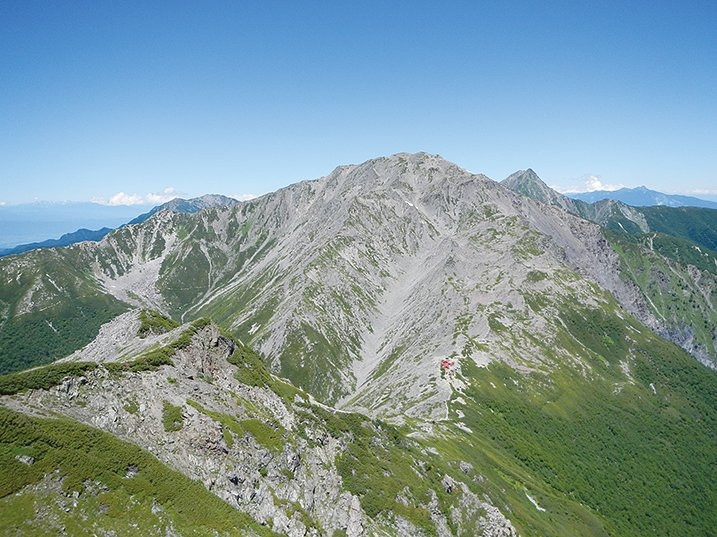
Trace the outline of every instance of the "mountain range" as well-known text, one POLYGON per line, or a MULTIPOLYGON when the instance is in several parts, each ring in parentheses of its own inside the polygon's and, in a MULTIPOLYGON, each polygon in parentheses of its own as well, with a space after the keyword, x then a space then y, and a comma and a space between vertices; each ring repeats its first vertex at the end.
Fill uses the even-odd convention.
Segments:
POLYGON ((99 229, 103 227, 115 228, 135 217, 139 211, 149 210, 152 206, 116 206, 87 202, 38 202, 9 205, 0 205, 0 249, 12 248, 18 245, 44 241, 82 228, 89 229, 99 229))
MULTIPOLYGON (((220 205, 230 205, 240 203, 235 199, 220 195, 205 195, 200 197, 189 199, 176 198, 165 203, 154 207, 150 210, 130 220, 127 224, 133 224, 140 223, 156 213, 163 210, 192 213, 208 207, 220 205)), ((84 241, 99 241, 114 228, 104 227, 96 230, 81 228, 73 232, 64 234, 58 239, 51 239, 43 241, 17 245, 11 248, 0 248, 0 257, 4 256, 13 255, 35 249, 66 246, 84 241)), ((123 222, 118 227, 127 223, 123 222)))
POLYGON ((635 188, 622 188, 610 191, 595 191, 580 193, 572 193, 568 194, 569 197, 590 203, 592 203, 603 200, 615 200, 633 206, 655 206, 678 207, 699 207, 717 209, 717 202, 690 196, 670 194, 667 194, 649 189, 643 185, 635 188))
POLYGON ((250 201, 189 212, 161 211, 111 232, 99 241, 34 251, 0 260, 0 366, 0 468, 17 479, 0 483, 0 513, 14 513, 13 524, 75 524, 87 531, 117 531, 128 517, 105 517, 97 508, 133 514, 160 534, 415 535, 705 535, 717 532, 717 375, 717 260, 714 210, 661 207, 639 208, 608 200, 591 204, 563 196, 546 186, 531 169, 515 173, 501 183, 466 171, 436 155, 404 153, 339 167, 321 179, 304 181, 250 201), (201 513, 188 507, 183 488, 163 484, 200 482, 201 513), (82 456, 78 448, 90 438, 98 450, 82 456))

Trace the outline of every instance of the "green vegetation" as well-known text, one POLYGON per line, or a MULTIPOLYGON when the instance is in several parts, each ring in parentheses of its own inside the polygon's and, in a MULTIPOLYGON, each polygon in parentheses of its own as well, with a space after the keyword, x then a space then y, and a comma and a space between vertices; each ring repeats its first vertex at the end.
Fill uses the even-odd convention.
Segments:
POLYGON ((104 292, 93 276, 88 265, 81 257, 81 252, 73 248, 35 250, 22 255, 0 259, 0 271, 5 279, 0 287, 0 374, 16 371, 48 363, 68 355, 91 341, 98 334, 100 326, 126 310, 127 306, 104 292))
POLYGON ((298 326, 294 326, 289 334, 279 356, 281 367, 280 372, 281 376, 289 379, 297 386, 311 393, 320 400, 330 402, 338 398, 341 394, 335 393, 335 387, 340 385, 342 377, 340 363, 350 364, 350 346, 356 350, 360 347, 357 338, 351 339, 352 335, 338 332, 336 327, 325 323, 320 330, 303 320, 298 326), (331 360, 329 367, 325 361, 314 359, 317 355, 331 360))
POLYGON ((234 352, 227 360, 238 368, 235 374, 235 378, 242 383, 251 386, 264 387, 272 384, 273 378, 268 369, 263 362, 258 354, 250 347, 242 344, 232 338, 236 345, 234 352))
POLYGON ((171 405, 168 401, 164 400, 163 403, 163 415, 162 419, 165 432, 175 432, 181 430, 183 427, 182 407, 171 405))
POLYGON ((25 486, 42 481, 45 475, 57 470, 63 478, 62 487, 66 493, 79 492, 78 507, 69 512, 56 508, 70 535, 104 533, 96 528, 104 528, 113 533, 126 527, 126 534, 136 534, 138 527, 143 528, 143 535, 165 535, 165 528, 172 528, 180 535, 201 537, 213 535, 242 535, 249 530, 259 535, 274 535, 269 530, 257 524, 248 516, 234 509, 206 490, 201 484, 165 466, 148 453, 111 435, 67 419, 36 419, 0 407, 0 533, 14 535, 21 529, 23 535, 46 535, 43 519, 38 517, 37 512, 51 513, 55 499, 25 490, 25 486), (15 458, 19 454, 31 456, 35 461, 28 465, 15 458), (136 470, 133 477, 127 477, 130 466, 136 470), (162 512, 158 515, 152 505, 161 506, 162 512), (157 527, 163 531, 150 534, 157 527))
POLYGON ((545 280, 548 276, 546 273, 538 270, 530 270, 526 276, 526 280, 530 283, 536 283, 545 280))
POLYGON ((335 438, 343 438, 347 445, 338 460, 337 467, 345 487, 360 498, 363 509, 374 519, 390 519, 397 515, 403 517, 430 535, 436 535, 428 507, 435 493, 442 513, 448 513, 452 505, 457 505, 458 497, 445 491, 441 481, 446 474, 458 475, 456 471, 442 462, 440 458, 426 451, 423 445, 407 437, 398 429, 379 420, 372 420, 360 414, 328 411, 321 407, 306 405, 306 412, 300 410, 301 426, 318 425, 335 438))
POLYGON ((692 265, 700 269, 717 275, 717 252, 696 244, 690 240, 661 233, 643 233, 628 234, 621 231, 605 230, 605 236, 613 247, 620 245, 628 245, 634 248, 639 248, 647 254, 656 253, 669 260, 674 261, 682 265, 692 265))
POLYGON ((142 309, 139 314, 140 324, 138 331, 138 335, 141 339, 153 334, 155 335, 168 332, 178 327, 179 323, 169 318, 154 310, 142 309))
POLYGON ((493 499, 511 504, 512 518, 522 535, 671 535, 698 536, 717 533, 717 487, 717 376, 679 348, 658 337, 631 318, 617 318, 614 302, 591 310, 567 304, 558 305, 563 327, 552 342, 546 342, 543 353, 558 364, 574 357, 591 364, 587 372, 563 365, 544 373, 522 375, 504 364, 495 363, 483 369, 463 360, 462 373, 471 383, 460 395, 468 404, 452 407, 461 409, 463 422, 476 433, 469 435, 456 428, 459 441, 438 443, 437 447, 450 458, 471 461, 488 480, 493 499), (527 490, 546 511, 542 513, 524 501, 527 490), (628 367, 631 377, 626 377, 622 367, 628 367))
POLYGON ((301 395, 305 397, 304 392, 290 384, 273 376, 266 365, 258 354, 250 347, 242 343, 226 332, 221 332, 224 336, 233 341, 235 345, 235 349, 233 353, 227 360, 238 368, 235 377, 238 381, 249 386, 266 387, 273 391, 288 403, 291 403, 296 395, 301 395))
POLYGON ((139 411, 139 405, 135 398, 130 400, 124 406, 124 408, 128 413, 133 414, 137 414, 139 411))
POLYGON ((32 370, 8 374, 0 377, 0 395, 12 395, 28 389, 48 389, 59 384, 64 378, 72 376, 82 376, 87 372, 95 370, 99 364, 92 362, 69 362, 65 363, 53 364, 32 370))
POLYGON ((526 260, 544 253, 544 249, 541 243, 543 238, 540 234, 532 230, 526 229, 522 235, 512 248, 513 252, 518 259, 526 260))
POLYGON ((286 433, 285 429, 279 425, 275 423, 271 425, 263 422, 258 419, 250 419, 238 420, 233 417, 226 414, 209 410, 193 400, 187 400, 187 404, 193 407, 222 425, 224 438, 229 448, 233 445, 233 438, 229 432, 230 431, 240 437, 244 436, 247 433, 254 437, 257 442, 265 448, 279 452, 283 449, 285 442, 284 438, 286 433))
MULTIPOLYGON (((667 259, 661 254, 646 247, 636 240, 631 240, 623 235, 613 234, 606 234, 612 248, 619 254, 621 262, 621 275, 638 286, 648 299, 648 305, 654 314, 668 322, 673 332, 687 336, 702 345, 704 350, 713 357, 717 357, 717 345, 714 329, 717 324, 717 311, 713 308, 717 301, 717 276, 706 274, 697 281, 685 263, 691 261, 683 255, 675 261, 667 259)), ((661 248, 657 238, 651 241, 656 251, 661 248)), ((681 250, 671 249, 673 259, 681 250)), ((690 245, 686 251, 694 251, 694 245, 690 245)))
POLYGON ((10 317, 0 324, 0 374, 21 370, 48 363, 68 355, 91 341, 98 334, 100 326, 124 311, 124 307, 100 296, 95 299, 86 296, 85 303, 77 302, 61 304, 39 312, 33 312, 10 317))
POLYGON ((651 230, 687 239, 705 248, 717 253, 717 210, 704 208, 686 207, 677 208, 660 206, 642 207, 638 210, 644 215, 651 230))

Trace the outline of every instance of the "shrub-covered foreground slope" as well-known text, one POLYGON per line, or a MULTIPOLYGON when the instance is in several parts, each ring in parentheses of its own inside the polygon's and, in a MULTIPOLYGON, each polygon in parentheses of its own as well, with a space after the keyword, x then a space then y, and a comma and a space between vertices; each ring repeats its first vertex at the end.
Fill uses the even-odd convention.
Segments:
POLYGON ((149 453, 112 435, 65 418, 39 418, 0 408, 0 533, 4 535, 157 535, 268 535, 272 534, 244 514, 232 508, 204 488, 201 484, 166 466, 149 453))

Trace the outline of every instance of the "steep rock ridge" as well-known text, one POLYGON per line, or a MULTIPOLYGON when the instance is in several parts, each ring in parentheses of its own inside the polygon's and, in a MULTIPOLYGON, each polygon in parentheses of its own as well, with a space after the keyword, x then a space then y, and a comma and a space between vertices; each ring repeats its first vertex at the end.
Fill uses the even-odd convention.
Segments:
MULTIPOLYGON (((485 498, 481 498, 453 471, 454 477, 438 473, 448 491, 434 490, 423 467, 442 469, 440 461, 429 453, 421 454, 405 439, 401 450, 413 455, 388 455, 390 461, 399 457, 416 466, 408 471, 427 481, 401 493, 403 504, 396 504, 396 512, 389 511, 390 504, 373 507, 369 518, 360 498, 346 489, 345 452, 366 433, 377 450, 382 442, 395 443, 377 424, 346 415, 359 429, 345 435, 341 416, 332 417, 334 411, 311 403, 309 396, 276 379, 265 385, 240 382, 266 375, 248 366, 261 368, 260 362, 244 363, 234 358, 246 351, 223 336, 214 325, 206 325, 172 356, 172 365, 117 376, 109 369, 97 368, 81 377, 66 377, 54 388, 27 391, 0 399, 0 404, 23 413, 40 416, 59 413, 137 444, 185 475, 202 482, 207 489, 231 505, 279 533, 292 536, 344 534, 348 536, 397 534, 418 536, 432 533, 443 536, 462 535, 496 535, 508 537, 517 535, 510 522, 485 498), (411 498, 423 486, 431 501, 411 498), (168 423, 169 412, 175 413, 168 423)), ((353 472, 369 471, 356 459, 353 472)), ((110 332, 103 330, 100 337, 107 337, 110 332)), ((124 361, 137 358, 129 355, 124 361)))
POLYGON ((501 185, 516 193, 542 203, 559 207, 568 212, 604 226, 621 226, 626 220, 630 229, 636 226, 643 232, 649 231, 649 227, 640 211, 621 202, 606 199, 591 203, 563 195, 548 186, 532 169, 516 171, 500 182, 501 185))
POLYGON ((580 214, 585 204, 562 195, 557 192, 544 183, 532 169, 528 168, 527 170, 520 170, 512 174, 502 181, 501 185, 510 190, 519 194, 549 205, 555 205, 560 207, 565 210, 574 214, 580 214))

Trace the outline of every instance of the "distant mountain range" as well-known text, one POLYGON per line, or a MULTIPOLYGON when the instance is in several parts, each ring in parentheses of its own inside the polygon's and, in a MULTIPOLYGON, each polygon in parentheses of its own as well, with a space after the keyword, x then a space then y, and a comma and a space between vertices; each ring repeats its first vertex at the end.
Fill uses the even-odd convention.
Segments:
POLYGON ((114 206, 88 202, 35 202, 21 204, 0 206, 0 248, 13 248, 18 245, 44 241, 48 239, 55 238, 82 228, 96 230, 104 227, 115 228, 127 222, 141 212, 150 210, 152 205, 114 206))
MULTIPOLYGON (((176 198, 165 203, 157 206, 127 222, 126 219, 111 227, 105 227, 95 230, 81 228, 73 232, 63 234, 60 238, 28 243, 6 248, 0 248, 0 257, 22 253, 34 249, 66 246, 83 241, 99 241, 114 228, 126 225, 142 223, 156 213, 165 210, 181 213, 193 213, 209 207, 234 205, 241 202, 229 197, 209 194, 200 197, 189 199, 176 198)), ((32 214, 39 209, 48 210, 53 214, 58 212, 65 213, 69 210, 80 210, 80 213, 97 211, 96 204, 86 203, 74 203, 70 204, 29 204, 25 209, 28 214, 32 214)), ((99 206, 106 207, 110 213, 124 214, 128 207, 122 207, 121 211, 117 212, 113 206, 99 206)), ((23 215, 23 209, 16 210, 16 215, 23 215)), ((22 206, 12 206, 16 208, 22 206)))
POLYGON ((129 224, 137 224, 145 221, 158 212, 164 210, 168 210, 179 213, 194 213, 210 207, 223 206, 231 206, 241 203, 233 198, 221 195, 213 194, 208 194, 200 197, 189 199, 176 198, 153 208, 149 211, 138 216, 129 222, 129 224))
POLYGON ((0 256, 7 256, 22 253, 33 249, 65 246, 79 242, 86 241, 99 241, 108 233, 113 230, 112 228, 104 227, 97 230, 91 230, 83 228, 79 229, 75 232, 63 234, 59 239, 51 239, 43 241, 19 245, 11 248, 0 249, 0 256))
POLYGON ((570 193, 566 195, 572 198, 591 203, 603 200, 615 200, 633 206, 701 207, 706 208, 717 209, 717 202, 711 201, 689 196, 667 194, 657 191, 649 189, 643 185, 635 188, 623 188, 613 191, 596 191, 580 193, 570 193))

